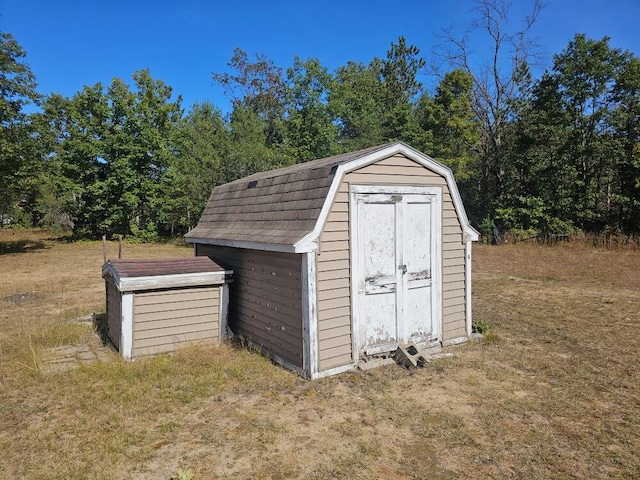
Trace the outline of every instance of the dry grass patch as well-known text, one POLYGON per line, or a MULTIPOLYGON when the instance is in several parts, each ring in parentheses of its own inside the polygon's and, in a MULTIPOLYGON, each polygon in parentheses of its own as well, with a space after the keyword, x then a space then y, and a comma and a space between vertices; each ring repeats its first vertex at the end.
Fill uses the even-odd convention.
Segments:
MULTIPOLYGON (((96 363, 56 375, 42 375, 39 365, 44 348, 82 341, 91 327, 74 321, 76 315, 104 311, 104 287, 100 274, 102 250, 99 242, 70 243, 39 231, 0 233, 0 352, 0 476, 11 478, 96 478, 167 479, 193 474, 194 479, 326 479, 583 478, 640 478, 640 395, 638 366, 640 293, 640 255, 636 252, 608 252, 585 247, 516 245, 474 247, 474 318, 491 326, 491 340, 464 346, 452 358, 430 363, 426 368, 410 371, 393 365, 366 372, 354 372, 315 382, 304 381, 255 353, 230 346, 185 348, 174 355, 125 362, 96 363)), ((124 245, 125 257, 192 256, 192 250, 175 245, 124 245)))

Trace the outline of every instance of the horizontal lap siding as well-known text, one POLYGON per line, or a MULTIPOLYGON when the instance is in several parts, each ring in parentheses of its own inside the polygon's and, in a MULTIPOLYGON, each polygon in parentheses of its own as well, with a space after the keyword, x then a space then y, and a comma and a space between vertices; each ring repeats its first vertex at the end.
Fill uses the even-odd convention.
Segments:
POLYGON ((350 276, 349 223, 349 189, 347 183, 343 183, 337 194, 320 237, 321 244, 320 253, 317 257, 317 283, 319 371, 352 363, 350 276))
POLYGON ((106 281, 107 311, 107 324, 108 338, 118 351, 120 348, 121 324, 122 319, 121 304, 121 294, 118 290, 112 278, 109 276, 106 281))
POLYGON ((234 282, 230 284, 229 317, 229 326, 235 332, 240 333, 269 352, 298 367, 303 366, 301 275, 301 256, 294 254, 262 251, 198 244, 196 248, 197 255, 206 255, 233 271, 234 282))
POLYGON ((146 292, 134 293, 133 348, 133 356, 136 357, 175 350, 179 346, 187 342, 198 341, 219 342, 219 287, 196 287, 146 292))
POLYGON ((445 178, 402 156, 397 155, 350 173, 346 177, 346 181, 352 184, 388 184, 434 186, 442 186, 442 243, 442 269, 443 281, 442 285, 443 307, 443 339, 448 339, 463 335, 466 331, 465 312, 465 278, 464 274, 465 264, 465 251, 462 235, 462 230, 445 178))

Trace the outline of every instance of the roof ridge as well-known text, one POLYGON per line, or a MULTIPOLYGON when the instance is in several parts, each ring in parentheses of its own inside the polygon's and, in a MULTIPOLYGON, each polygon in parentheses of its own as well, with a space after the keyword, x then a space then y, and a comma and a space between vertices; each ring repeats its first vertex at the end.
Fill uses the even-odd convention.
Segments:
POLYGON ((237 179, 222 185, 246 183, 256 180, 262 180, 270 178, 277 177, 305 170, 310 170, 316 168, 322 168, 331 165, 335 165, 354 160, 372 153, 402 142, 393 142, 385 144, 367 148, 352 152, 347 152, 323 158, 310 160, 279 168, 257 172, 248 176, 237 179))

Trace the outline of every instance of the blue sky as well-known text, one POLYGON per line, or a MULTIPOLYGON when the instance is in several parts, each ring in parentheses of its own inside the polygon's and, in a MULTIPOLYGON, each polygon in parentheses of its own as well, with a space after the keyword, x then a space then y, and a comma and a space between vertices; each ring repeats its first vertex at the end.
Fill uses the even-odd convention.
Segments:
MULTIPOLYGON (((283 69, 290 66, 295 55, 304 59, 314 57, 331 71, 351 60, 368 63, 374 56, 384 57, 391 43, 401 35, 411 44, 418 46, 427 60, 436 41, 435 35, 446 26, 461 31, 467 27, 474 13, 472 0, 431 0, 398 2, 373 0, 316 0, 312 2, 281 0, 264 1, 146 0, 0 0, 0 31, 11 33, 27 52, 27 61, 37 78, 40 93, 57 93, 70 97, 84 86, 101 82, 107 86, 115 76, 130 82, 134 71, 149 67, 152 77, 164 81, 183 97, 183 106, 187 111, 194 102, 210 101, 225 110, 229 107, 221 89, 211 81, 211 72, 224 72, 236 46, 250 53, 264 53, 283 69)), ((560 52, 577 32, 593 38, 612 37, 611 45, 640 54, 640 0, 548 0, 533 31, 550 64, 552 54, 560 52)), ((517 20, 530 10, 530 1, 514 0, 510 18, 517 20)), ((476 61, 481 62, 485 53, 479 45, 476 52, 476 61)))

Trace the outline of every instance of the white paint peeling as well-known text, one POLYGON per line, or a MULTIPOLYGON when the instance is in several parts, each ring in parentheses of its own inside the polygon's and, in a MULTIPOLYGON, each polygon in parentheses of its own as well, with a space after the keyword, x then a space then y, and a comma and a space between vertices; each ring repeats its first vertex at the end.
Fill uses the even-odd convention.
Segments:
POLYGON ((219 306, 219 320, 220 330, 219 335, 220 341, 224 341, 227 336, 228 318, 229 296, 229 287, 227 283, 225 283, 219 286, 219 293, 220 297, 219 306))
POLYGON ((120 353, 125 360, 131 360, 133 347, 133 323, 134 293, 123 293, 121 303, 121 313, 122 317, 121 326, 120 353))
POLYGON ((226 282, 232 271, 207 272, 180 274, 131 277, 121 277, 111 263, 106 263, 101 275, 105 277, 109 274, 120 292, 128 291, 150 290, 191 286, 218 285, 226 282))
POLYGON ((302 301, 302 311, 303 317, 302 321, 303 341, 303 367, 306 378, 313 378, 317 373, 319 367, 318 362, 318 330, 316 282, 316 254, 313 252, 309 252, 302 255, 301 269, 302 301))

